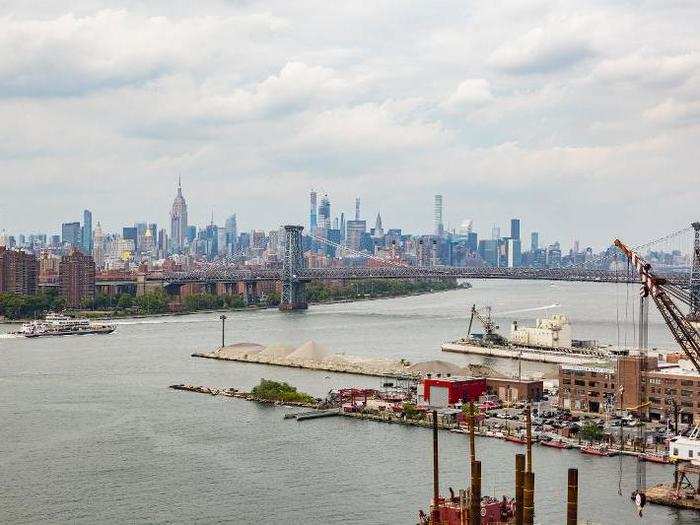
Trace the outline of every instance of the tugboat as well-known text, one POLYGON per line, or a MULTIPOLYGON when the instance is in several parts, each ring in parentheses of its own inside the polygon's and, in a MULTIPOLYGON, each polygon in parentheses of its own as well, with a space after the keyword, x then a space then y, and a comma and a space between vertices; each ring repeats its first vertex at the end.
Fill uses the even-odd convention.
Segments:
POLYGON ((23 324, 17 334, 30 338, 49 336, 100 334, 109 334, 115 331, 116 325, 94 323, 84 318, 72 318, 65 315, 54 313, 49 313, 44 320, 37 320, 23 324))

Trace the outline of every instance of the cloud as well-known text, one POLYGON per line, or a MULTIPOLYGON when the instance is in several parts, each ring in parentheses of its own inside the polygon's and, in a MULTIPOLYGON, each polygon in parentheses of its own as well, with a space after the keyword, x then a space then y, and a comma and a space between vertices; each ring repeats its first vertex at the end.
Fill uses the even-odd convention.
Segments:
POLYGON ((179 20, 157 16, 139 16, 124 10, 102 10, 90 15, 78 16, 67 14, 51 19, 18 19, 11 16, 0 17, 0 95, 18 97, 64 96, 81 95, 95 90, 143 83, 182 68, 196 71, 202 66, 201 61, 211 57, 214 41, 227 35, 232 48, 215 48, 219 57, 234 57, 237 52, 236 42, 273 34, 286 28, 285 20, 265 14, 225 17, 201 16, 179 20))
POLYGON ((644 117, 653 122, 661 124, 676 125, 690 125, 700 123, 700 100, 686 101, 680 101, 670 98, 653 107, 647 109, 644 113, 644 117))
POLYGON ((483 78, 472 78, 462 81, 454 92, 449 96, 444 105, 450 110, 459 111, 476 107, 481 106, 492 101, 494 98, 492 94, 489 81, 483 78))
POLYGON ((554 72, 565 69, 595 54, 594 50, 589 42, 583 37, 556 30, 551 27, 535 27, 522 36, 500 46, 489 56, 489 62, 492 67, 507 73, 518 75, 523 75, 554 72))
POLYGON ((629 55, 603 60, 595 68, 593 74, 602 80, 612 82, 621 82, 633 84, 674 86, 681 85, 691 77, 700 73, 700 55, 696 53, 688 53, 676 55, 659 55, 651 56, 639 53, 634 53, 629 55))

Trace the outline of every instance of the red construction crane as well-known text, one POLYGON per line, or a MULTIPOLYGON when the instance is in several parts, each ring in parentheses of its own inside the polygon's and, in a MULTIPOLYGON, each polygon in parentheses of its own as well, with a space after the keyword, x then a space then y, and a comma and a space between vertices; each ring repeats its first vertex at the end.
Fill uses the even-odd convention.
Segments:
POLYGON ((658 277, 653 274, 649 263, 619 240, 615 240, 614 244, 626 255, 639 274, 642 282, 642 293, 644 297, 651 296, 675 339, 683 351, 700 373, 700 333, 671 298, 673 297, 687 305, 693 305, 693 295, 676 286, 670 285, 666 279, 658 277))

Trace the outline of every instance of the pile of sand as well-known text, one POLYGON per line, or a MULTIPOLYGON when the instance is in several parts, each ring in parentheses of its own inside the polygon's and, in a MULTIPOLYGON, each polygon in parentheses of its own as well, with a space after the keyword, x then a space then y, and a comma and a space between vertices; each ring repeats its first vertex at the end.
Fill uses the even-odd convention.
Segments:
POLYGON ((258 354, 263 351, 264 347, 261 345, 253 343, 235 343, 237 344, 228 345, 218 350, 218 355, 225 357, 234 357, 239 358, 246 355, 250 356, 258 354))
POLYGON ((463 369, 457 365, 446 361, 437 360, 433 360, 414 364, 407 368, 407 372, 425 375, 429 373, 434 375, 439 374, 445 375, 449 374, 457 376, 464 375, 463 369))
POLYGON ((297 360, 304 361, 302 360, 321 361, 330 356, 329 352, 327 348, 313 341, 308 341, 295 350, 286 357, 291 360, 297 360))
POLYGON ((264 350, 257 355, 258 358, 271 359, 286 359, 289 355, 295 351, 295 348, 291 346, 282 344, 274 344, 266 346, 264 350))

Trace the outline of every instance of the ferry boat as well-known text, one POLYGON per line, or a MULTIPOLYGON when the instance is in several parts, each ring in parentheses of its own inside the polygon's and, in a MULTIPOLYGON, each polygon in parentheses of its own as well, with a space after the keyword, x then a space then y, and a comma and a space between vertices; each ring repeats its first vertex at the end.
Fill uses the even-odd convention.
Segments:
POLYGON ((95 323, 83 318, 72 318, 65 315, 54 313, 49 313, 44 320, 37 320, 23 324, 17 334, 30 338, 49 336, 76 335, 99 334, 107 334, 112 333, 116 329, 115 325, 95 323))
POLYGON ((648 453, 644 453, 639 456, 643 461, 651 462, 656 463, 667 464, 671 462, 668 454, 650 452, 648 453))

